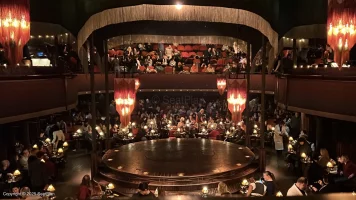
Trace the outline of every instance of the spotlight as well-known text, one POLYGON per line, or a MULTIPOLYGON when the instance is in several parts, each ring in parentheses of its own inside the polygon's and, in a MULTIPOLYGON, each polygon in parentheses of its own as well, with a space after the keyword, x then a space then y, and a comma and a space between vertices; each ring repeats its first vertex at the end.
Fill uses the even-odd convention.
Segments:
POLYGON ((177 3, 175 6, 177 10, 181 10, 183 6, 181 3, 177 3))

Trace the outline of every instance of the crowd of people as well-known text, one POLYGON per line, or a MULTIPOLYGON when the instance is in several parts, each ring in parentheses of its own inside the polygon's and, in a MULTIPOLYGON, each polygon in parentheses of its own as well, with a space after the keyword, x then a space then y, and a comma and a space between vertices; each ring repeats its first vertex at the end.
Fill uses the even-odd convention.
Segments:
POLYGON ((207 45, 204 51, 200 52, 189 52, 182 52, 178 50, 176 44, 169 45, 165 47, 164 44, 158 44, 155 50, 151 44, 136 44, 129 46, 123 47, 121 55, 115 55, 112 52, 110 60, 113 69, 116 71, 123 72, 125 71, 133 73, 139 72, 140 73, 154 73, 165 72, 165 69, 171 68, 171 73, 199 73, 197 72, 210 73, 237 72, 244 69, 246 64, 246 54, 241 51, 239 45, 235 42, 231 48, 225 45, 207 45))

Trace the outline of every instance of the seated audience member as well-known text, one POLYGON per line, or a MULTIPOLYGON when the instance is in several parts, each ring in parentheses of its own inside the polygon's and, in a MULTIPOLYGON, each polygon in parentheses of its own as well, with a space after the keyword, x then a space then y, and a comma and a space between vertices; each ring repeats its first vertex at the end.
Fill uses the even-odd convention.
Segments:
POLYGON ((177 74, 182 72, 183 70, 183 66, 181 62, 178 62, 178 63, 175 68, 175 73, 177 73, 177 74))
POLYGON ((206 72, 209 73, 215 73, 215 68, 210 64, 209 63, 207 69, 206 67, 206 72))
POLYGON ((190 73, 198 73, 198 68, 195 63, 194 63, 191 68, 190 71, 190 73))
POLYGON ((345 178, 349 179, 353 179, 355 177, 356 173, 356 165, 351 161, 350 161, 348 156, 344 155, 342 156, 341 156, 340 160, 343 165, 343 168, 341 173, 345 178))
POLYGON ((248 197, 252 196, 259 197, 264 196, 266 192, 267 188, 265 185, 260 182, 256 182, 255 178, 251 177, 249 180, 250 183, 247 194, 245 195, 248 197))
POLYGON ((311 147, 308 142, 307 142, 305 138, 301 137, 303 138, 299 138, 297 143, 296 146, 296 152, 299 157, 302 153, 304 153, 308 156, 310 157, 312 153, 312 151, 311 147))
POLYGON ((8 174, 12 173, 10 167, 10 162, 8 160, 4 160, 1 162, 0 177, 1 182, 4 182, 8 180, 8 174))
POLYGON ((318 161, 317 160, 317 164, 322 168, 325 168, 326 167, 328 162, 330 161, 330 157, 328 152, 327 149, 323 148, 321 148, 320 151, 320 157, 318 161))
POLYGON ((135 199, 142 199, 140 198, 148 200, 151 199, 157 199, 155 195, 150 191, 148 187, 148 183, 140 183, 138 188, 138 192, 133 195, 132 198, 135 199))
POLYGON ((30 154, 28 149, 24 149, 21 154, 21 156, 19 160, 21 167, 24 170, 28 170, 28 161, 30 154))
POLYGON ((232 195, 231 194, 228 189, 228 187, 225 183, 221 182, 219 182, 216 196, 228 197, 232 195))
POLYGON ((266 192, 266 196, 275 196, 277 190, 275 177, 274 174, 269 171, 265 171, 263 174, 264 183, 266 186, 267 187, 266 192))
POLYGON ((91 195, 91 188, 90 177, 89 175, 85 175, 82 179, 82 181, 79 188, 78 199, 79 200, 86 200, 90 199, 91 195))
POLYGON ((287 195, 288 196, 307 196, 306 189, 307 191, 308 182, 307 178, 303 177, 300 177, 294 185, 288 190, 287 195))
POLYGON ((318 181, 310 186, 310 187, 313 192, 323 194, 328 193, 332 193, 334 190, 333 185, 328 183, 330 182, 329 181, 327 176, 324 176, 323 179, 318 181))

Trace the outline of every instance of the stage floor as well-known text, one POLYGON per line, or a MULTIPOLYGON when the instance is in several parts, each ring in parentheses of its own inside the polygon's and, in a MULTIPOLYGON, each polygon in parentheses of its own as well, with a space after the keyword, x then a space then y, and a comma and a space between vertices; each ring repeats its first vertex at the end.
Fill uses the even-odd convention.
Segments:
POLYGON ((142 176, 156 177, 203 176, 208 176, 227 172, 242 169, 250 164, 255 158, 254 153, 248 148, 235 144, 216 140, 202 139, 163 139, 161 140, 153 140, 129 144, 122 146, 117 149, 109 151, 105 157, 104 161, 109 168, 118 172, 142 176))

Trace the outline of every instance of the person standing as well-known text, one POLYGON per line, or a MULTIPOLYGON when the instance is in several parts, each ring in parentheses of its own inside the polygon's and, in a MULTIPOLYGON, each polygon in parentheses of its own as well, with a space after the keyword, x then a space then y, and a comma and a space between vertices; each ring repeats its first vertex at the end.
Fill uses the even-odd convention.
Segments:
POLYGON ((278 122, 278 123, 275 127, 273 139, 274 139, 275 149, 277 153, 277 165, 279 168, 279 161, 281 158, 283 154, 284 146, 283 137, 288 137, 288 133, 287 132, 286 127, 283 121, 282 120, 278 122))

